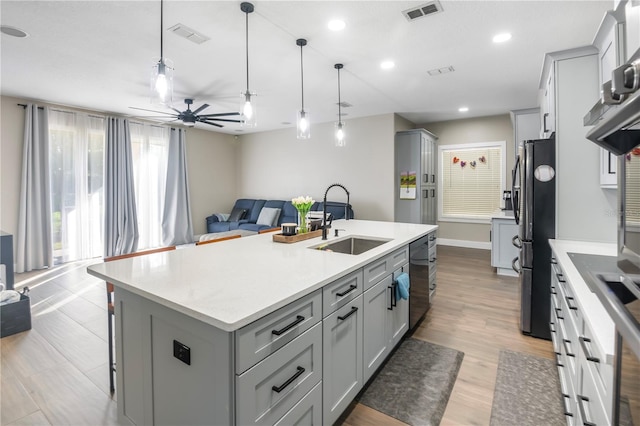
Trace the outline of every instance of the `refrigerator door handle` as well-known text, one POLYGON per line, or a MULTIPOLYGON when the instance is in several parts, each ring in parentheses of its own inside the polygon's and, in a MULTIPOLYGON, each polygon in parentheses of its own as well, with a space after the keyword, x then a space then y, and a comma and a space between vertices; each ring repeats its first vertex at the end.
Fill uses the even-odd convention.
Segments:
POLYGON ((512 245, 519 249, 523 248, 522 247, 522 242, 519 236, 520 235, 515 235, 512 239, 512 245))
POLYGON ((517 257, 512 260, 512 268, 515 272, 519 274, 521 273, 521 269, 520 267, 516 267, 516 263, 519 261, 519 257, 517 257))

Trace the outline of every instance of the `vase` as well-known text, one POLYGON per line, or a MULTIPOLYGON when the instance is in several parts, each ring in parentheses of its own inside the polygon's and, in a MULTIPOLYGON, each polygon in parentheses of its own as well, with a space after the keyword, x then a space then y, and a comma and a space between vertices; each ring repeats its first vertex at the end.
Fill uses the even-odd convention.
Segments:
POLYGON ((307 215, 310 210, 311 209, 298 209, 298 217, 299 233, 306 233, 308 232, 307 221, 307 215))

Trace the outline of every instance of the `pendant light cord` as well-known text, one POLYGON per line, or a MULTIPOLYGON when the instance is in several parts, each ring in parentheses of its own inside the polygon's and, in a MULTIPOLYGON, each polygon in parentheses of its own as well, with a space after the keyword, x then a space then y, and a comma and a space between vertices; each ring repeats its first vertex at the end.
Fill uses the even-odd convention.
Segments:
POLYGON ((246 69, 247 85, 246 83, 247 89, 247 95, 249 92, 249 63, 248 42, 248 20, 249 12, 245 12, 246 20, 246 24, 245 26, 246 30, 245 34, 246 46, 246 69))
POLYGON ((303 46, 301 43, 300 47, 301 53, 301 88, 302 108, 303 113, 304 111, 304 81, 303 62, 303 46))
POLYGON ((341 125, 341 97, 340 78, 340 68, 338 68, 338 97, 339 115, 339 122, 341 125))
POLYGON ((161 0, 161 13, 160 32, 160 45, 161 43, 160 49, 161 47, 160 62, 163 63, 164 63, 163 58, 163 0, 161 0))

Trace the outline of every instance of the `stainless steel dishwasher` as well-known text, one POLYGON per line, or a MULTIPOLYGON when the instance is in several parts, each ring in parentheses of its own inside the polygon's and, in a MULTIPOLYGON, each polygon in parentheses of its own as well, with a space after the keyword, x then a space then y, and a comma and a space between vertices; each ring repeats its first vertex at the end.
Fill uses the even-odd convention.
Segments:
POLYGON ((435 256, 430 256, 430 245, 435 246, 435 233, 432 233, 416 240, 409 245, 409 263, 410 286, 409 309, 409 328, 412 329, 418 324, 430 307, 430 277, 432 274, 435 280, 435 256))

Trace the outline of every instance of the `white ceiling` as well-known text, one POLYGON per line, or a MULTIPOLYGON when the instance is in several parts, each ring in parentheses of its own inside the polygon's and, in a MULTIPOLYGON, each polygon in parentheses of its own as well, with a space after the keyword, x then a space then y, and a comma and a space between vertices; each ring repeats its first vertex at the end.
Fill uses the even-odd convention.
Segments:
MULTIPOLYGON (((261 131, 293 126, 300 103, 300 49, 295 42, 298 37, 309 40, 304 50, 305 106, 315 122, 331 122, 337 119, 337 74, 334 63, 345 63, 341 74, 342 100, 354 105, 345 109, 346 119, 395 112, 416 123, 498 114, 535 106, 544 53, 591 44, 604 13, 613 6, 613 1, 463 1, 441 0, 443 12, 409 22, 401 12, 427 2, 415 1, 254 1, 255 12, 249 15, 249 47, 250 89, 257 92, 258 127, 251 131, 261 131), (327 21, 338 16, 346 22, 345 30, 333 33, 327 29, 327 21), (508 43, 494 44, 491 40, 494 34, 506 31, 514 35, 508 43), (430 77, 426 71, 452 65, 456 72, 430 77), (395 60, 396 68, 383 71, 378 65, 385 59, 395 60), (467 105, 470 111, 461 115, 457 109, 467 105)), ((160 54, 160 1, 0 1, 1 24, 20 28, 30 35, 20 39, 1 34, 1 94, 126 115, 141 115, 128 107, 159 109, 149 104, 149 70, 160 54)), ((211 105, 204 113, 238 111, 241 92, 245 90, 245 15, 240 9, 240 1, 165 0, 164 29, 180 22, 212 39, 199 45, 165 31, 164 54, 175 62, 174 106, 182 110, 184 97, 196 98, 195 107, 205 102, 211 105)), ((243 130, 233 123, 220 131, 235 133, 243 130)), ((197 124, 203 129, 219 131, 212 126, 197 124)))

